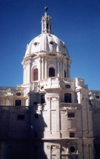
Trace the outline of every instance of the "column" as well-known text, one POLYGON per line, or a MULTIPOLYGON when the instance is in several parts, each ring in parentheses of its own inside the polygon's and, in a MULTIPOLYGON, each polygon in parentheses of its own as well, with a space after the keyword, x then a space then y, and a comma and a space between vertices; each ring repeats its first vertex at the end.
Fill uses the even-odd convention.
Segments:
POLYGON ((25 79, 26 75, 26 71, 24 70, 26 70, 26 66, 24 64, 23 69, 24 69, 23 74, 23 84, 27 83, 26 82, 26 77, 25 79))
POLYGON ((41 74, 42 76, 42 60, 40 56, 39 65, 39 78, 40 82, 42 79, 41 74))
POLYGON ((43 63, 44 61, 42 56, 42 81, 44 76, 44 72, 43 67, 44 69, 43 65, 45 65, 43 63))
POLYGON ((62 78, 64 78, 64 60, 62 58, 62 78))
POLYGON ((29 67, 29 84, 31 81, 31 61, 28 61, 29 67))
POLYGON ((47 73, 47 57, 45 57, 45 78, 46 80, 48 76, 47 73))
POLYGON ((51 132, 51 98, 49 97, 47 97, 47 101, 48 109, 47 113, 48 113, 47 119, 48 121, 48 131, 51 132))
POLYGON ((58 78, 59 76, 59 58, 58 60, 58 78))

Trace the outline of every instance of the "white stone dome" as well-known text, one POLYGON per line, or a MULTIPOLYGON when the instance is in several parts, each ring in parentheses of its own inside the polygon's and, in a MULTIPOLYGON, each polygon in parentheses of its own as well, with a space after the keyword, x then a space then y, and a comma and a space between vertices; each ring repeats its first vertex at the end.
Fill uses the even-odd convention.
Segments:
POLYGON ((56 36, 50 33, 43 33, 33 39, 31 41, 27 47, 25 55, 25 57, 34 55, 35 53, 35 55, 40 53, 41 52, 46 52, 47 54, 52 53, 61 53, 61 54, 66 56, 69 57, 68 51, 63 41, 62 41, 56 36))

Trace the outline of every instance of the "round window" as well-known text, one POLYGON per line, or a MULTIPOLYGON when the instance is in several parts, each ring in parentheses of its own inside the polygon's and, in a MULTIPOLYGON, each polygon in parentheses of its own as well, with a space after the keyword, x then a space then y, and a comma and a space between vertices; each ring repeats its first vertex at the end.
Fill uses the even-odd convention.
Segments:
POLYGON ((17 96, 21 96, 21 93, 16 93, 17 96))
POLYGON ((36 41, 34 44, 35 46, 39 44, 37 43, 36 41))
POLYGON ((49 43, 53 45, 53 41, 49 41, 51 42, 49 43))
POLYGON ((96 96, 97 99, 99 99, 99 96, 96 96))
POLYGON ((75 152, 75 147, 73 146, 71 146, 69 150, 71 151, 69 152, 75 152))
POLYGON ((70 85, 66 85, 66 88, 70 88, 71 86, 70 85))

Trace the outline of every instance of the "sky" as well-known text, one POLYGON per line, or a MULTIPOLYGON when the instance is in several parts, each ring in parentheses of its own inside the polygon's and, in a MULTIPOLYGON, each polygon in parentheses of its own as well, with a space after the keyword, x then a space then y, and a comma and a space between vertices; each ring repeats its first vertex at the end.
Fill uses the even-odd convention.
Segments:
POLYGON ((88 88, 91 90, 100 90, 100 0, 16 0, 0 0, 0 69, 0 86, 15 86, 23 84, 23 67, 21 63, 25 54, 26 46, 34 37, 38 36, 41 32, 41 19, 44 14, 44 8, 47 4, 48 8, 48 13, 52 19, 52 31, 54 35, 58 36, 61 40, 65 42, 66 45, 69 52, 70 57, 72 61, 71 68, 71 78, 75 78, 78 77, 84 79, 86 84, 88 84, 88 88))

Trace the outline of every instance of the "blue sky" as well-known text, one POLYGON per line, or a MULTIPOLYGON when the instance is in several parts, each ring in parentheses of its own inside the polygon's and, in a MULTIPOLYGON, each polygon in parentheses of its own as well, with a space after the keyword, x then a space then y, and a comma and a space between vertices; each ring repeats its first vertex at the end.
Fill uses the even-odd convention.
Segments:
POLYGON ((100 77, 100 0, 16 0, 18 1, 12 0, 0 0, 0 69, 0 86, 15 86, 23 84, 23 67, 21 63, 25 54, 26 46, 32 39, 41 33, 41 18, 44 14, 44 8, 47 3, 49 9, 48 13, 52 18, 52 32, 62 40, 64 41, 68 49, 70 57, 72 61, 71 68, 71 78, 79 77, 85 79, 85 83, 88 84, 89 89, 100 90, 100 83, 99 85, 100 77))

